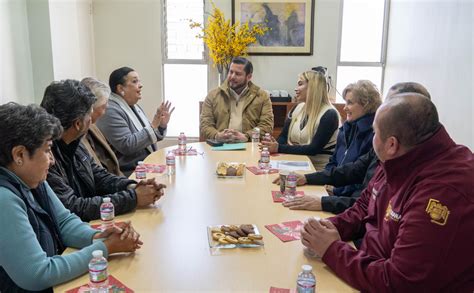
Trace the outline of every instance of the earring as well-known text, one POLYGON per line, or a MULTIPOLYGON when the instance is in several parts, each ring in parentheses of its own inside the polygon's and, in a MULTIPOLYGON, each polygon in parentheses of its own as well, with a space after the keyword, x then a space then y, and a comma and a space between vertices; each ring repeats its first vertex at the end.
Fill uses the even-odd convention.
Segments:
POLYGON ((123 90, 121 93, 121 96, 125 96, 123 95, 125 94, 123 90))
POLYGON ((23 161, 22 160, 18 160, 16 161, 17 165, 22 165, 23 163, 23 161))

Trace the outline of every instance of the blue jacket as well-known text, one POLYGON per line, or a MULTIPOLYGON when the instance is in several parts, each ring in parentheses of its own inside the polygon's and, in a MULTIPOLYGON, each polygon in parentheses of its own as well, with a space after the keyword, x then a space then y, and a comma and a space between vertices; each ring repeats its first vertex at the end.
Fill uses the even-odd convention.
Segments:
MULTIPOLYGON (((372 126, 375 115, 375 113, 367 114, 354 121, 350 122, 347 121, 340 127, 337 139, 336 149, 328 164, 326 165, 325 169, 330 170, 335 167, 357 160, 361 156, 365 154, 372 149, 372 139, 374 134, 372 126)), ((341 196, 351 197, 352 193, 361 187, 357 184, 353 185, 350 185, 334 188, 334 195, 341 196)))

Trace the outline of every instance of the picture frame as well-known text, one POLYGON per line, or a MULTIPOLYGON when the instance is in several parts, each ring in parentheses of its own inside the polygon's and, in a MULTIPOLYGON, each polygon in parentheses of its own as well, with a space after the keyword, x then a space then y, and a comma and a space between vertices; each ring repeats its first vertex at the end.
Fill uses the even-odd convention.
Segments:
POLYGON ((249 21, 250 25, 264 23, 271 29, 262 36, 258 36, 256 42, 248 47, 248 55, 313 55, 314 9, 314 0, 232 0, 232 22, 244 23, 249 21))

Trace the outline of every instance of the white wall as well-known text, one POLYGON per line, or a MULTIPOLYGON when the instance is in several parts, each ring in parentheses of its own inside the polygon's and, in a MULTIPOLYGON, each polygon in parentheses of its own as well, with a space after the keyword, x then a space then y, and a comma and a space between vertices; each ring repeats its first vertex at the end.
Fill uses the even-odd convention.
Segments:
POLYGON ((26 0, 27 8, 28 20, 29 42, 31 54, 32 70, 34 92, 35 102, 39 104, 42 100, 45 88, 54 80, 53 64, 53 60, 51 42, 51 34, 49 16, 49 5, 48 0, 26 0))
POLYGON ((81 80, 85 76, 95 76, 94 54, 92 20, 91 10, 92 0, 49 0, 49 9, 51 32, 51 38, 53 61, 54 75, 54 79, 58 80, 70 78, 81 80))
POLYGON ((127 0, 121 1, 93 0, 93 13, 96 63, 97 77, 107 83, 111 72, 116 69, 125 66, 135 69, 139 74, 143 84, 143 98, 140 102, 150 119, 162 100, 162 74, 161 29, 161 5, 159 0, 127 0))
POLYGON ((387 59, 384 87, 386 90, 396 82, 407 81, 416 81, 426 86, 430 93, 440 115, 440 119, 452 137, 457 143, 466 145, 474 150, 473 89, 473 29, 474 25, 473 16, 474 1, 468 0, 407 1, 403 0, 392 0, 391 7, 387 59))
POLYGON ((1 42, 0 49, 0 104, 10 101, 26 104, 34 102, 34 97, 32 67, 30 52, 26 4, 25 0, 0 0, 0 38, 1 42))

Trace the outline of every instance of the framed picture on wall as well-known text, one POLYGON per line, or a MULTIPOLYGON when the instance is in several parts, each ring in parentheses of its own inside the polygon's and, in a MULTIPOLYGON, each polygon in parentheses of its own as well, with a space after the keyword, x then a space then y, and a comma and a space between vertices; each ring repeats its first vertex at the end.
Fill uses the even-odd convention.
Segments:
POLYGON ((233 23, 237 22, 244 23, 248 21, 251 26, 255 24, 265 24, 269 29, 263 36, 259 36, 254 44, 250 45, 248 51, 250 55, 312 55, 313 46, 314 12, 314 0, 232 0, 232 19, 233 23))

